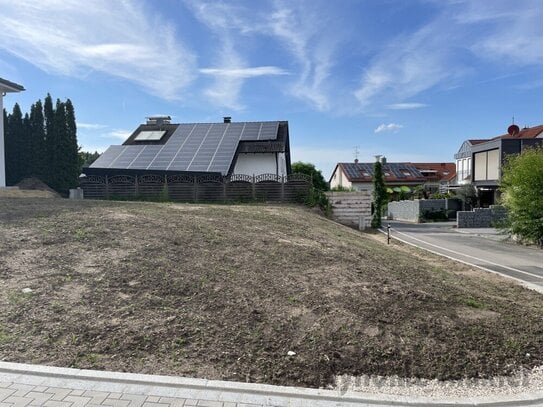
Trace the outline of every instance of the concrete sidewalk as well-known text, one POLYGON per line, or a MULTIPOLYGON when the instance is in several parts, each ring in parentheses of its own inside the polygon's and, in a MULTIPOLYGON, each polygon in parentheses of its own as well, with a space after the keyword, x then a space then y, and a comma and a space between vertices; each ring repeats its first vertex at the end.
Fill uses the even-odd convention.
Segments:
POLYGON ((329 406, 344 407, 367 406, 444 406, 471 405, 500 406, 543 405, 543 388, 533 393, 502 397, 437 400, 418 396, 409 397, 348 392, 342 395, 337 391, 206 380, 175 377, 72 369, 34 365, 0 362, 0 407, 15 406, 45 406, 58 407, 95 406, 150 407, 187 406, 230 407, 254 407, 265 406, 290 407, 329 406))

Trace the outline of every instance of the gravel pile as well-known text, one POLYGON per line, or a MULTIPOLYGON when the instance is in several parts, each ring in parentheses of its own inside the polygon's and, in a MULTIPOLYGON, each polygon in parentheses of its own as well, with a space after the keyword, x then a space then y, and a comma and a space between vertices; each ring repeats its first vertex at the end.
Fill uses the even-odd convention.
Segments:
POLYGON ((539 391, 543 391, 543 365, 530 370, 520 371, 515 376, 499 377, 488 379, 469 379, 450 381, 443 381, 423 379, 408 379, 395 376, 388 377, 376 376, 336 376, 336 386, 333 388, 343 394, 348 391, 352 391, 383 396, 387 395, 428 397, 434 399, 449 399, 491 397, 500 397, 530 394, 539 391))

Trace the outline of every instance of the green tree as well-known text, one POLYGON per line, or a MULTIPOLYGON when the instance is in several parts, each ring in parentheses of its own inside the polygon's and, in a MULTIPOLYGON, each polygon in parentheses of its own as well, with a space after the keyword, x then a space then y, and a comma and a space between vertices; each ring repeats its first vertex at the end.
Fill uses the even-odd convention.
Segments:
POLYGON ((31 106, 30 117, 30 134, 32 157, 32 175, 45 182, 47 178, 47 155, 45 134, 43 106, 40 99, 36 103, 31 106))
POLYGON ((24 175, 24 167, 26 163, 23 156, 23 150, 21 143, 24 138, 24 131, 23 116, 19 105, 15 103, 12 113, 7 116, 7 124, 5 128, 5 151, 6 173, 6 181, 7 185, 13 185, 20 181, 24 175))
POLYGON ((456 190, 456 197, 462 201, 464 211, 465 210, 470 210, 477 205, 478 196, 476 188, 471 184, 465 184, 461 186, 456 190))
POLYGON ((52 186, 52 184, 54 173, 52 165, 56 157, 55 147, 57 143, 55 139, 54 114, 54 110, 51 96, 49 92, 44 100, 44 116, 45 138, 45 157, 44 157, 46 172, 45 172, 43 181, 52 186))
POLYGON ((64 189, 74 188, 78 183, 80 173, 79 158, 79 147, 77 143, 77 131, 74 108, 70 99, 67 99, 64 105, 65 107, 65 124, 66 132, 63 145, 64 151, 64 157, 63 161, 66 174, 66 179, 64 189))
POLYGON ((382 211, 387 199, 386 190, 385 186, 383 173, 382 169, 382 165, 380 161, 376 161, 374 165, 373 184, 373 208, 374 210, 371 223, 372 228, 377 228, 381 227, 381 223, 382 211))
POLYGON ((501 187, 503 204, 508 210, 508 225, 512 233, 518 235, 522 238, 536 243, 543 247, 543 200, 541 196, 543 189, 543 146, 525 149, 521 154, 509 156, 502 170, 501 187))
POLYGON ((80 151, 79 154, 79 173, 83 173, 83 167, 87 166, 93 163, 100 155, 101 154, 96 151, 93 153, 84 151, 80 151))
POLYGON ((314 188, 321 191, 329 191, 329 186, 322 174, 320 170, 317 170, 314 164, 301 162, 296 162, 292 164, 292 173, 300 173, 305 174, 311 176, 314 188))

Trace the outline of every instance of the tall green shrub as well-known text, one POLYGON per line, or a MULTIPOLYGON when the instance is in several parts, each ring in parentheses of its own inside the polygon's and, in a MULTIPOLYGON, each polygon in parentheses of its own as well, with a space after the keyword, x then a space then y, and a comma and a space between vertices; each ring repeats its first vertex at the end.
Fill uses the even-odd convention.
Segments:
POLYGON ((502 170, 501 188, 503 205, 508 209, 508 225, 512 233, 517 235, 524 239, 531 241, 543 246, 543 146, 525 149, 521 154, 509 156, 502 170))
POLYGON ((374 165, 373 184, 373 203, 374 211, 371 223, 372 228, 377 228, 381 227, 382 209, 386 202, 386 190, 384 181, 384 177, 382 169, 382 165, 380 161, 376 161, 374 165))

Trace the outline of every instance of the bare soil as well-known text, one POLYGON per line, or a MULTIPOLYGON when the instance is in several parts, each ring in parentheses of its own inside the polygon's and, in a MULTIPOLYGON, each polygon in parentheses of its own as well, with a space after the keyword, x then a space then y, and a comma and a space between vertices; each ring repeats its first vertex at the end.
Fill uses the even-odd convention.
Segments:
POLYGON ((543 364, 543 297, 507 280, 397 244, 387 247, 378 237, 362 234, 321 217, 301 207, 252 205, 200 205, 0 198, 0 360, 121 371, 191 376, 217 379, 315 387, 333 385, 334 375, 396 375, 404 377, 451 379, 504 375, 543 364))

